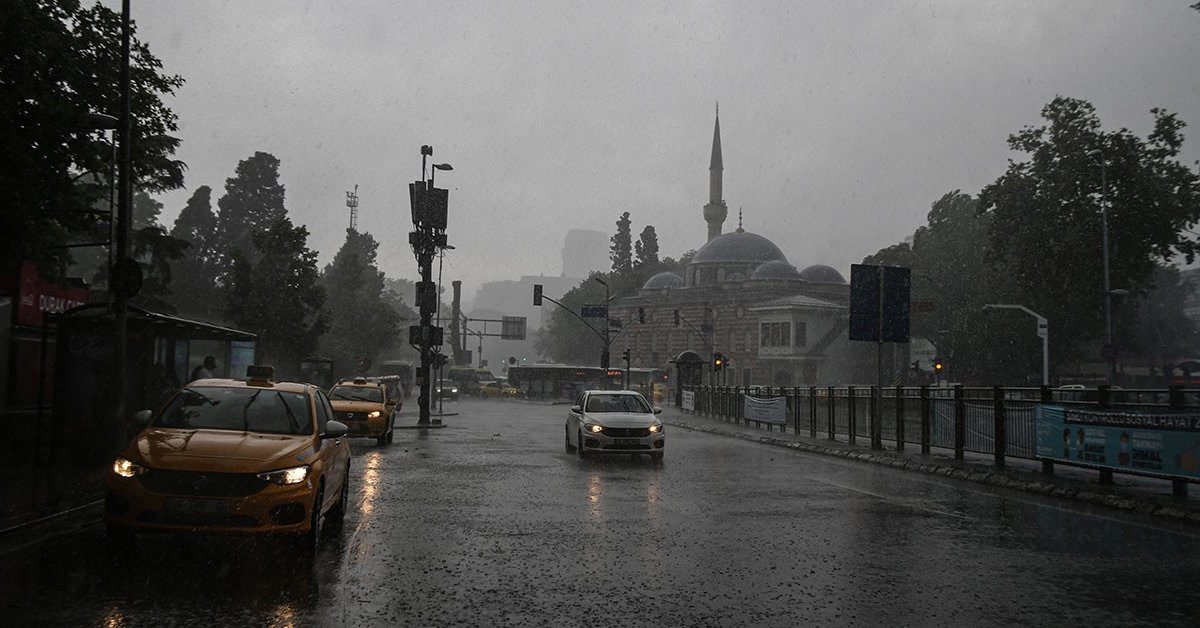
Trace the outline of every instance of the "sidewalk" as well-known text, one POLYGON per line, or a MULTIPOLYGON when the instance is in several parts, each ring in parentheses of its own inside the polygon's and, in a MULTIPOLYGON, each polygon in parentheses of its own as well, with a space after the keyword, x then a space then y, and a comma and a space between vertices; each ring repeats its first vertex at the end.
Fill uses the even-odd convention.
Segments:
POLYGON ((1098 471, 1056 464, 1052 475, 1041 474, 1041 462, 1034 460, 1007 458, 1005 468, 994 467, 991 456, 966 452, 963 461, 955 461, 952 450, 934 448, 929 456, 921 456, 919 444, 906 443, 906 452, 897 452, 892 441, 884 441, 884 451, 871 450, 868 439, 860 437, 856 446, 848 443, 845 435, 838 435, 839 440, 831 441, 824 437, 810 438, 806 429, 799 435, 792 433, 790 425, 785 433, 776 425, 769 432, 765 424, 762 428, 701 416, 669 406, 664 408, 661 417, 665 424, 695 431, 749 440, 775 446, 849 459, 916 472, 947 477, 1133 512, 1200 525, 1200 499, 1176 500, 1169 481, 1138 476, 1114 474, 1113 484, 1100 484, 1098 471))

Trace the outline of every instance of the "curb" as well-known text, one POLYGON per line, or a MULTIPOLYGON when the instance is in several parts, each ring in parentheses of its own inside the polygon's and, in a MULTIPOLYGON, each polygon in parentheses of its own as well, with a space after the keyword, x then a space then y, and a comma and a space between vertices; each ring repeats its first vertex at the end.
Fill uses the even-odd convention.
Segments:
POLYGON ((916 460, 887 453, 860 451, 829 447, 797 440, 783 439, 771 436, 756 436, 714 427, 700 426, 672 419, 663 419, 664 423, 691 431, 735 438, 768 445, 858 461, 905 470, 1005 488, 1038 495, 1054 497, 1192 524, 1200 526, 1200 512, 1157 503, 1134 497, 1128 497, 1067 486, 1061 486, 1052 482, 1025 480, 999 470, 989 470, 947 465, 931 461, 916 460))

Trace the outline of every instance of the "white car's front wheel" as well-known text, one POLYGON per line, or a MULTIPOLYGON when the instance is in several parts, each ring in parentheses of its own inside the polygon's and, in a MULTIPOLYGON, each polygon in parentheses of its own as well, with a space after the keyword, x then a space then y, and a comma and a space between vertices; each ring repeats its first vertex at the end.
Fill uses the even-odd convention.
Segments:
POLYGON ((569 427, 564 429, 565 444, 565 448, 566 452, 570 453, 574 451, 575 447, 571 443, 569 437, 569 427))
POLYGON ((583 434, 581 430, 577 436, 577 454, 580 459, 586 459, 588 455, 585 449, 583 434))

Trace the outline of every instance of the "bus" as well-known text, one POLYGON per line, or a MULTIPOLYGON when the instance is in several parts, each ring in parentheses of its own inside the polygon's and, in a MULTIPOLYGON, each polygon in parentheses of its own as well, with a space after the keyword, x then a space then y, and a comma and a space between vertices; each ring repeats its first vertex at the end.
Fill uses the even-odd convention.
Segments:
POLYGON ((411 361, 399 360, 389 360, 381 363, 379 369, 380 375, 387 376, 397 376, 399 379, 399 387, 402 391, 404 398, 410 398, 414 379, 415 368, 411 361))
MULTIPOLYGON (((624 389, 626 371, 621 368, 611 368, 607 370, 592 366, 579 366, 559 364, 535 364, 526 366, 511 366, 508 370, 508 383, 518 389, 523 397, 534 399, 575 399, 582 391, 592 389, 624 389)), ((667 371, 661 369, 633 368, 629 370, 629 389, 639 392, 652 404, 661 404, 667 402, 671 380, 667 371)))

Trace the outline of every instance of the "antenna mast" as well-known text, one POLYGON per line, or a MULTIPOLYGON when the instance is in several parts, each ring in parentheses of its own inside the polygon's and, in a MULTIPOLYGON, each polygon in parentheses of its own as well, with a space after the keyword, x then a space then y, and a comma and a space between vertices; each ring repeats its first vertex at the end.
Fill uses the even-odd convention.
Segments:
POLYGON ((347 191, 346 194, 346 205, 350 210, 350 223, 349 227, 352 231, 357 229, 358 198, 357 191, 358 185, 356 184, 353 192, 347 191))

